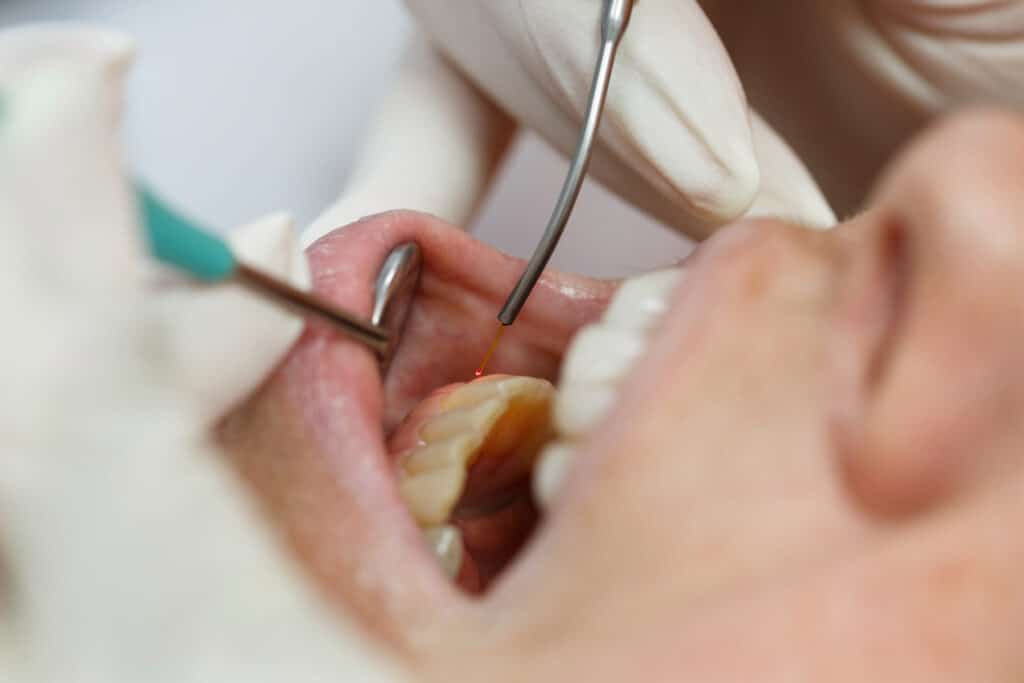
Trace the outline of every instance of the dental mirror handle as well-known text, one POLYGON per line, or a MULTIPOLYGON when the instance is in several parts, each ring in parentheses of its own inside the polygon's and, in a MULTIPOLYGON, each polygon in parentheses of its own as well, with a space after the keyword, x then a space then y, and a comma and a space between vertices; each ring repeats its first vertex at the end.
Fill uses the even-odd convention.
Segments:
POLYGON ((339 308, 327 301, 250 267, 238 261, 225 241, 217 236, 201 229, 171 209, 146 188, 139 188, 138 197, 146 237, 153 255, 162 262, 183 271, 204 282, 211 283, 237 281, 261 295, 302 315, 312 314, 326 320, 346 334, 364 343, 383 356, 389 348, 390 335, 385 329, 339 308))
POLYGON ((633 0, 604 0, 601 28, 601 48, 590 91, 584 123, 578 145, 556 204, 545 231, 521 277, 510 294, 498 316, 498 320, 505 326, 511 325, 516 319, 550 259, 563 233, 582 186, 603 112, 617 51, 630 20, 633 7, 633 0))

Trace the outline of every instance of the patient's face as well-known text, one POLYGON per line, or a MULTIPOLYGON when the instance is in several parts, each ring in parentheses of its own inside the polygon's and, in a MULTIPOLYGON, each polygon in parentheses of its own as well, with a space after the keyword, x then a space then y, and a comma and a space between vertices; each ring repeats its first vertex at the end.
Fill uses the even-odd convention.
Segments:
POLYGON ((557 398, 545 383, 495 378, 465 386, 495 333, 495 315, 521 266, 450 227, 418 214, 386 214, 348 227, 314 244, 309 253, 319 291, 351 309, 368 311, 374 271, 390 248, 411 238, 422 246, 426 265, 418 299, 385 382, 366 349, 321 330, 311 328, 261 392, 224 424, 223 437, 234 460, 326 594, 425 675, 437 680, 609 680, 931 679, 952 672, 968 681, 1019 675, 1014 640, 1022 595, 1016 578, 1024 550, 1014 530, 1024 515, 1021 427, 1024 259, 1024 201, 1020 197, 1024 135, 1014 122, 984 117, 952 124, 919 143, 890 173, 870 210, 827 235, 772 222, 743 223, 721 231, 681 265, 681 276, 660 275, 615 296, 618 284, 565 275, 548 276, 504 338, 489 369, 494 373, 562 381, 557 398), (460 550, 435 558, 423 536, 437 540, 445 527, 460 550), (582 326, 590 326, 563 364, 570 339, 582 326), (532 466, 544 469, 544 482, 530 483, 532 466))

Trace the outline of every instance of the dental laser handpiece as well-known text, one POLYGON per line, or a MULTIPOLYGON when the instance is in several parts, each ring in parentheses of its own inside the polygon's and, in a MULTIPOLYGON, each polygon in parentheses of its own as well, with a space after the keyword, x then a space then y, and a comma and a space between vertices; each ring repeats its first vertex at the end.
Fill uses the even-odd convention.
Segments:
POLYGON ((365 320, 342 309, 323 299, 250 267, 236 259, 230 248, 224 240, 199 228, 172 210, 147 189, 139 189, 138 195, 145 231, 152 253, 162 262, 185 272, 202 282, 211 283, 237 282, 278 304, 304 315, 314 315, 327 321, 347 335, 367 345, 383 358, 390 352, 390 331, 372 321, 365 320))
POLYGON ((523 273, 497 316, 503 326, 511 325, 516 319, 550 259, 565 228, 583 183, 602 116, 612 72, 619 47, 630 20, 634 4, 633 0, 603 0, 601 28, 601 48, 591 87, 582 130, 578 145, 556 204, 545 231, 523 273))

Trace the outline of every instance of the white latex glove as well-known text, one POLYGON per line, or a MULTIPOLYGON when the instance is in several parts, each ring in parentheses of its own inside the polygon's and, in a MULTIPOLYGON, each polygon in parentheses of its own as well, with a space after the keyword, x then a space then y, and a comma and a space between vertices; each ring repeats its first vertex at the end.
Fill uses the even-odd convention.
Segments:
POLYGON ((813 172, 840 214, 858 210, 882 166, 909 137, 937 115, 963 106, 984 104, 1018 108, 1024 106, 1024 2, 973 0, 831 0, 820 2, 701 0, 728 47, 752 101, 793 146, 813 172))
MULTIPOLYGON (((406 0, 420 25, 447 61, 414 46, 394 92, 370 136, 370 141, 346 193, 307 233, 307 242, 363 214, 399 207, 427 210, 460 225, 468 222, 508 141, 514 120, 535 131, 568 157, 575 149, 598 52, 600 0, 406 0)), ((744 214, 783 216, 820 228, 832 225, 834 216, 807 172, 781 139, 747 105, 739 80, 712 26, 694 0, 642 0, 634 12, 615 69, 591 173, 608 188, 670 226, 697 238, 744 214)))
MULTIPOLYGON (((233 290, 192 290, 165 284, 154 290, 141 243, 134 201, 115 140, 123 74, 133 51, 124 36, 82 28, 37 27, 0 32, 0 310, 5 315, 0 410, 0 681, 191 681, 400 680, 347 625, 328 612, 274 538, 209 440, 209 424, 260 382, 300 332, 300 322, 233 290)), ((238 232, 234 246, 255 264, 303 286, 309 276, 286 217, 270 217, 238 232)))

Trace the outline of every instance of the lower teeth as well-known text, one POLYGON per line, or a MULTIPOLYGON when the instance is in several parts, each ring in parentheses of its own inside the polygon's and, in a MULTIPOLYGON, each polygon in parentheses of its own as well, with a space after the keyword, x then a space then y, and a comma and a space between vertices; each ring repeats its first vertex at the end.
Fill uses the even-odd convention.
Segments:
POLYGON ((406 424, 399 428, 396 437, 409 437, 407 430, 414 430, 414 446, 399 457, 399 493, 413 517, 423 530, 424 537, 446 576, 456 580, 466 557, 462 532, 450 521, 473 509, 475 520, 490 507, 501 491, 520 490, 529 499, 527 482, 542 447, 551 434, 551 409, 555 390, 549 382, 535 378, 490 376, 428 399, 418 414, 430 414, 428 418, 413 418, 419 424, 406 424))
POLYGON ((443 572, 449 579, 454 580, 458 577, 464 558, 464 552, 462 536, 460 530, 452 525, 426 528, 423 533, 424 538, 439 564, 443 572))

